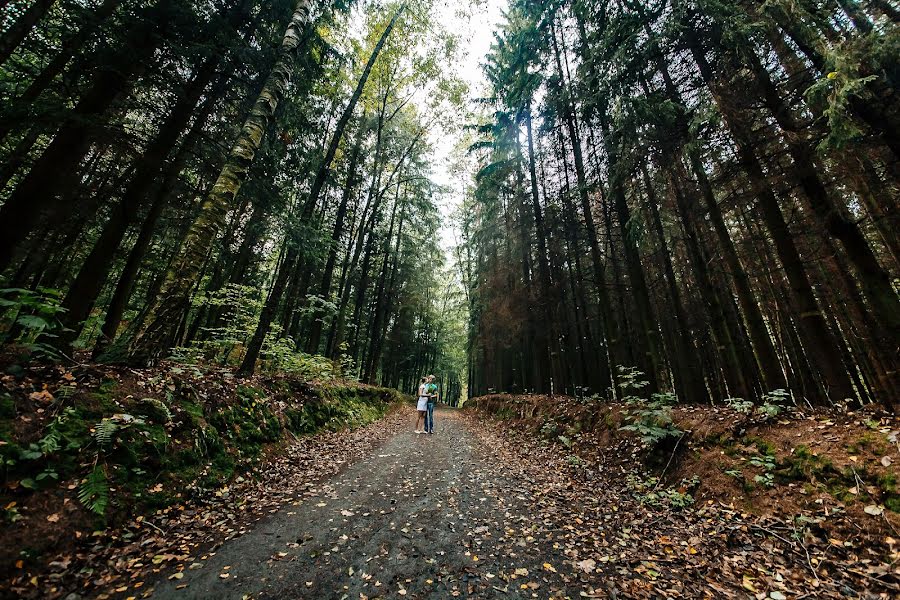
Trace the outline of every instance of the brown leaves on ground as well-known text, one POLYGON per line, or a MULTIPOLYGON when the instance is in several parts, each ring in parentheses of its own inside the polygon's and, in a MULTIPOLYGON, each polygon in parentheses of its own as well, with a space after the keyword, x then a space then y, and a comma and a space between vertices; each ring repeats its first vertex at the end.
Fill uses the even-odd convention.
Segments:
MULTIPOLYGON (((630 477, 643 478, 641 456, 632 443, 601 425, 596 432, 573 435, 575 447, 555 443, 534 434, 541 421, 535 418, 534 400, 517 408, 523 418, 498 421, 471 420, 480 436, 482 449, 498 467, 497 477, 513 477, 524 482, 520 494, 528 499, 533 512, 529 523, 518 535, 528 534, 500 553, 515 550, 516 544, 544 544, 565 554, 566 565, 558 565, 562 584, 548 590, 552 598, 572 597, 574 589, 587 598, 745 598, 842 598, 846 597, 889 598, 900 592, 900 549, 896 513, 889 518, 877 507, 847 509, 845 504, 832 497, 799 512, 754 514, 736 503, 709 499, 679 510, 666 501, 654 506, 628 483, 630 477), (571 461, 577 451, 578 462, 571 461)), ((690 475, 682 467, 677 477, 690 475)))
MULTIPOLYGON (((197 559, 204 560, 225 542, 248 531, 254 524, 285 505, 317 494, 320 482, 336 474, 346 466, 370 454, 375 447, 408 423, 408 414, 401 412, 388 415, 385 419, 354 431, 328 432, 297 439, 280 454, 231 483, 192 502, 173 505, 147 517, 138 517, 119 528, 95 532, 83 540, 72 553, 48 558, 46 567, 34 570, 21 569, 12 581, 0 586, 20 598, 60 599, 76 589, 82 597, 103 599, 118 595, 141 597, 150 586, 147 582, 165 571, 176 571, 168 577, 179 579, 183 569, 190 569, 197 559)), ((229 577, 226 570, 219 577, 229 577)))

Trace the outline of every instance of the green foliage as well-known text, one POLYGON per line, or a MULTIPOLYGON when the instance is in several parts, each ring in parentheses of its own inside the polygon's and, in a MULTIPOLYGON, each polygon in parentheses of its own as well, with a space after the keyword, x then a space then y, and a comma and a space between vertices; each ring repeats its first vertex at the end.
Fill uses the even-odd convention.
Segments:
POLYGON ((264 370, 271 372, 283 372, 296 375, 307 381, 330 381, 340 374, 335 372, 334 362, 322 356, 306 354, 297 350, 294 342, 280 335, 280 331, 276 327, 266 335, 262 351, 263 360, 261 365, 264 370))
POLYGON ((217 311, 220 317, 218 326, 203 328, 204 335, 202 341, 195 342, 191 348, 176 348, 176 356, 187 364, 195 364, 201 355, 208 360, 234 365, 239 363, 243 346, 250 338, 255 330, 263 302, 259 288, 252 286, 229 283, 216 290, 207 290, 195 297, 193 303, 195 310, 204 310, 217 311))
POLYGON ((94 513, 103 516, 108 505, 110 488, 106 472, 102 465, 96 465, 88 475, 82 482, 78 489, 78 501, 89 510, 94 513))
POLYGON ((133 426, 139 425, 143 425, 144 421, 129 414, 124 414, 120 413, 109 417, 103 418, 100 422, 96 424, 93 432, 95 441, 101 450, 108 450, 112 447, 117 435, 123 431, 133 426))
POLYGON ((741 398, 726 398, 724 402, 731 408, 737 412, 745 414, 749 413, 752 409, 754 405, 752 401, 748 401, 741 398))
POLYGON ((867 101, 870 93, 869 84, 879 79, 874 75, 863 76, 859 74, 858 63, 854 64, 855 57, 851 54, 846 55, 839 50, 831 54, 832 70, 818 80, 806 90, 805 95, 811 102, 824 106, 822 113, 828 127, 828 135, 819 145, 819 150, 826 150, 830 148, 840 149, 860 139, 865 134, 860 125, 852 115, 850 104, 854 101, 867 101))
POLYGON ((696 476, 689 479, 682 479, 678 485, 666 488, 660 488, 660 478, 632 473, 626 476, 626 482, 629 488, 633 491, 636 498, 643 504, 659 507, 663 506, 673 509, 682 509, 691 506, 694 502, 694 498, 691 492, 699 486, 700 480, 696 476))
POLYGON ((637 434, 645 446, 654 449, 667 439, 681 437, 684 432, 676 427, 672 418, 671 406, 677 402, 677 398, 672 393, 653 393, 649 399, 635 395, 649 384, 643 377, 643 373, 636 369, 619 366, 618 371, 619 386, 622 391, 624 400, 629 407, 624 412, 624 417, 628 424, 620 427, 621 430, 630 431, 637 434))
POLYGON ((555 438, 558 434, 559 429, 557 423, 556 423, 550 419, 541 426, 540 432, 541 436, 547 439, 551 439, 555 438))
POLYGON ((22 516, 19 512, 17 507, 17 503, 14 501, 9 503, 4 507, 0 508, 2 511, 3 516, 3 520, 10 523, 14 523, 22 518, 22 516))
POLYGON ((169 423, 172 419, 172 413, 168 405, 163 401, 153 398, 141 398, 136 407, 136 411, 157 423, 169 423))
POLYGON ((790 393, 783 389, 776 389, 765 394, 761 397, 762 403, 757 409, 757 413, 764 417, 767 420, 772 419, 778 416, 785 410, 787 405, 791 398, 790 393))
POLYGON ((621 390, 622 401, 627 402, 639 401, 642 397, 638 395, 650 383, 644 377, 644 373, 635 367, 628 367, 621 365, 617 365, 616 370, 616 379, 618 388, 621 390))
POLYGON ((65 310, 61 305, 62 292, 56 289, 40 287, 35 290, 16 288, 0 289, 0 322, 6 330, 7 339, 23 346, 40 358, 56 359, 59 355, 57 350, 48 342, 65 330, 59 317, 65 310))

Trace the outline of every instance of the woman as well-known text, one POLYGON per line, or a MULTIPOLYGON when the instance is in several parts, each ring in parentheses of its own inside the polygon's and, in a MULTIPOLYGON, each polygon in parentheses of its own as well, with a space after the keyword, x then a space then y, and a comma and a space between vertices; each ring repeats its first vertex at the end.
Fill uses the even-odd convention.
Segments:
POLYGON ((426 377, 422 377, 418 388, 417 401, 417 408, 418 414, 416 423, 415 434, 421 434, 426 432, 420 429, 420 422, 424 426, 428 406, 429 398, 426 381, 426 377))

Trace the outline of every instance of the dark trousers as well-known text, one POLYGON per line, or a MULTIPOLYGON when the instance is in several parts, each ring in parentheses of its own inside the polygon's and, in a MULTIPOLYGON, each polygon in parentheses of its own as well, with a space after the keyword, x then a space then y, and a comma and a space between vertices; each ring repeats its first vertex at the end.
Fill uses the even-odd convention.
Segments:
POLYGON ((431 402, 427 402, 427 407, 425 421, 425 431, 430 433, 434 433, 434 411, 435 403, 431 402))

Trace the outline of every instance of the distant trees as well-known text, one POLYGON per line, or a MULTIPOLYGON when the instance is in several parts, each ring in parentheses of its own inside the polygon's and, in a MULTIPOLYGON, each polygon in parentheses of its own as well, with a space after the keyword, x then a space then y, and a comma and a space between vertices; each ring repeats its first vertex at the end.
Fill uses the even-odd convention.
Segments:
MULTIPOLYGON (((454 46, 434 35, 423 41, 423 32, 433 28, 431 3, 423 0, 351 9, 347 2, 223 0, 203 4, 190 0, 98 0, 90 2, 36 2, 9 12, 0 53, 0 272, 5 288, 61 290, 57 314, 62 326, 51 341, 62 352, 92 350, 95 358, 143 363, 174 353, 239 365, 246 374, 262 366, 319 364, 308 355, 323 354, 351 376, 397 386, 412 386, 416 377, 440 363, 447 347, 431 333, 440 328, 439 298, 411 290, 438 286, 441 263, 426 130, 431 119, 460 102, 459 84, 438 69, 454 46), (363 27, 360 40, 346 36, 351 18, 363 27), (430 92, 413 100, 416 88, 430 92)), ((17 339, 16 326, 6 323, 6 341, 17 339)))
POLYGON ((785 387, 812 404, 850 399, 892 406, 897 397, 900 336, 896 236, 900 154, 897 147, 897 13, 883 2, 766 2, 687 0, 565 0, 546 2, 514 0, 485 68, 494 90, 476 148, 482 162, 465 225, 472 320, 470 330, 470 394, 490 389, 571 392, 576 385, 604 394, 613 386, 616 365, 636 366, 647 374, 651 387, 697 402, 733 396, 756 399, 769 390, 785 387))

